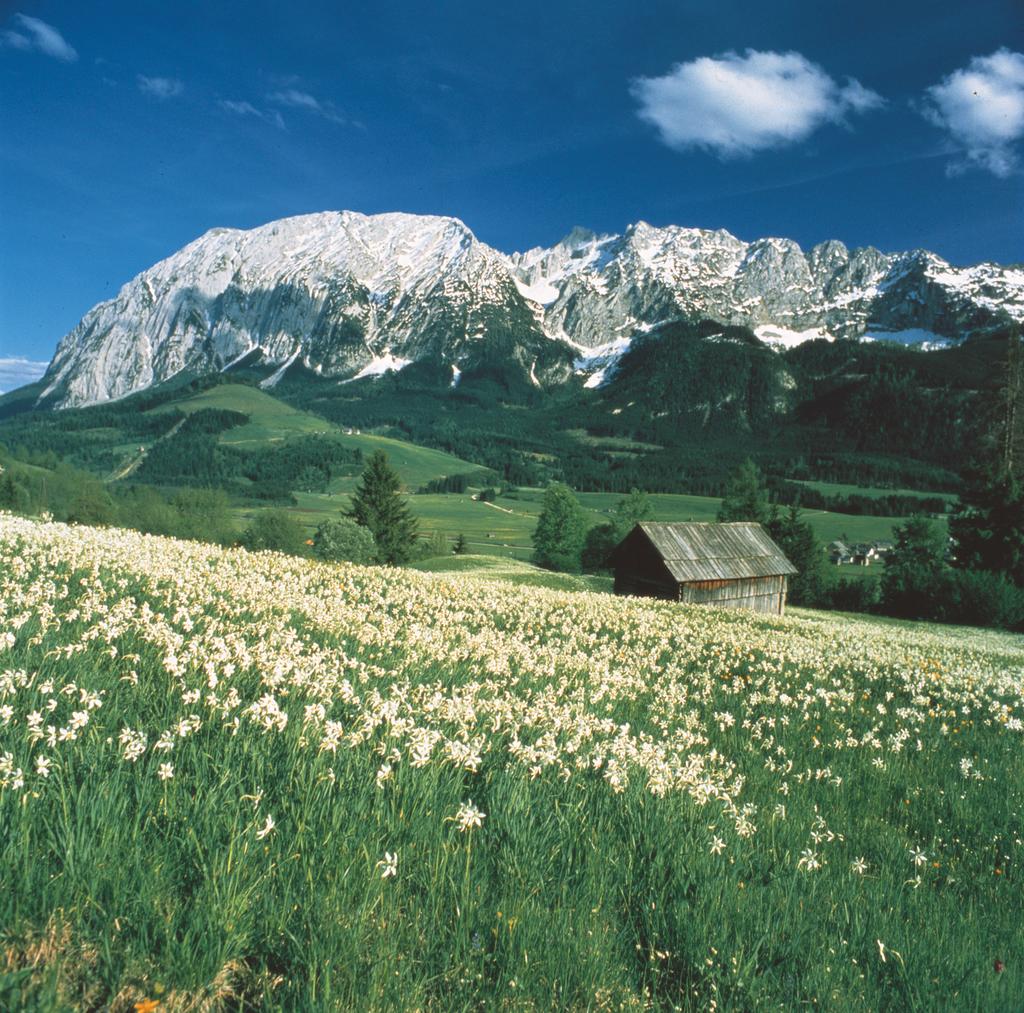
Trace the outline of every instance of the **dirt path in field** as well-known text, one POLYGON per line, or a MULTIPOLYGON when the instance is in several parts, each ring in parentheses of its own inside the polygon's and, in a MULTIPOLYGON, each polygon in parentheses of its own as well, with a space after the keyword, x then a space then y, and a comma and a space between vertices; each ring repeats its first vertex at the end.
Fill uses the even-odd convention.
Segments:
POLYGON ((484 505, 508 514, 514 515, 517 513, 510 509, 501 507, 491 502, 487 501, 480 501, 484 505))
MULTIPOLYGON (((121 471, 111 477, 108 481, 113 482, 119 481, 127 477, 135 471, 141 464, 146 457, 147 451, 145 448, 141 448, 139 452, 124 466, 121 471)), ((178 421, 168 432, 154 440, 154 443, 170 438, 179 430, 186 420, 188 416, 178 421)))

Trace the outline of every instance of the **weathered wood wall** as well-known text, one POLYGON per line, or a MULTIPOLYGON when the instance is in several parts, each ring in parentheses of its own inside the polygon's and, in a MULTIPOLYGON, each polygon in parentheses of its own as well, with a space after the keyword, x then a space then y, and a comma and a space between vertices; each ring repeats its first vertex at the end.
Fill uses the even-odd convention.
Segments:
POLYGON ((711 604, 721 607, 742 607, 765 613, 780 614, 784 612, 787 589, 787 576, 683 583, 679 585, 678 601, 690 603, 711 604))

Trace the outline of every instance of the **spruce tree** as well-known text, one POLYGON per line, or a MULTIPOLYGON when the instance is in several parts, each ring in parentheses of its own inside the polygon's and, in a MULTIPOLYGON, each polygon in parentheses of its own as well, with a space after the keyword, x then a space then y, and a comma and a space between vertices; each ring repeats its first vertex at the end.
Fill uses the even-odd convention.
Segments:
POLYGON ((30 506, 30 497, 28 492, 16 479, 0 465, 0 510, 7 510, 17 513, 24 513, 28 511, 30 506))
POLYGON ((376 561, 396 565, 404 564, 412 558, 416 546, 417 525, 401 495, 401 483, 398 475, 390 464, 384 451, 375 451, 368 460, 352 499, 348 516, 367 529, 373 534, 377 547, 376 561))
POLYGON ((1020 587, 1024 587, 1024 347, 1018 327, 1011 327, 1008 332, 1006 357, 1002 365, 1002 380, 997 399, 992 428, 993 441, 980 448, 982 462, 966 470, 958 507, 950 521, 950 532, 956 544, 956 564, 958 568, 1001 574, 1020 587))
POLYGON ((1024 586, 1024 486, 1009 471, 997 472, 978 470, 967 474, 957 510, 950 520, 950 532, 956 543, 956 564, 959 568, 985 571, 1004 575, 1019 586, 1024 586))
POLYGON ((727 482, 725 493, 717 515, 717 520, 721 522, 750 521, 766 524, 770 518, 767 491, 763 484, 761 473, 751 459, 747 458, 727 482))
POLYGON ((582 571, 589 573, 600 573, 609 571, 612 566, 612 553, 618 545, 635 526, 650 517, 652 509, 648 494, 633 487, 629 494, 621 498, 615 506, 611 521, 591 528, 586 534, 581 556, 582 571))
POLYGON ((811 525, 800 518, 799 508, 794 505, 784 514, 773 513, 766 526, 768 533, 799 572, 789 577, 788 588, 789 602, 798 605, 819 605, 824 601, 828 582, 824 550, 811 525))
POLYGON ((911 517, 904 525, 895 529, 896 545, 886 558, 881 585, 883 611, 887 614, 900 617, 939 620, 945 617, 952 590, 951 570, 945 560, 947 538, 937 524, 923 517, 911 517))

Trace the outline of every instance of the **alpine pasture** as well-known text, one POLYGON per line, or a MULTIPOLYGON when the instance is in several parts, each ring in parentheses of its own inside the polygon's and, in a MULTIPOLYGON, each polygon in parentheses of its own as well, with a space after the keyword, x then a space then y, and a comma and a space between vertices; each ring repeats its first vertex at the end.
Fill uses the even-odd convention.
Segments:
POLYGON ((1024 988, 1021 857, 1024 807, 1024 643, 1012 636, 799 611, 777 618, 508 583, 474 573, 361 568, 0 515, 0 924, 3 928, 0 1006, 10 1009, 357 1009, 1006 1010, 1019 1007, 1024 988))

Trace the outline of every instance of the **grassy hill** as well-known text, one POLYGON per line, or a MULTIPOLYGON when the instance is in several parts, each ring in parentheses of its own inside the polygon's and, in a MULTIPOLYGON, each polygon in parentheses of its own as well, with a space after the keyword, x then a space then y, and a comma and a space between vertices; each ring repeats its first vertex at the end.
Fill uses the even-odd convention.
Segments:
POLYGON ((1019 637, 809 612, 780 618, 504 583, 478 573, 512 564, 469 559, 470 573, 357 568, 0 515, 0 931, 0 1005, 9 1009, 350 1009, 1008 1010, 1024 995, 1022 872, 1024 648, 1019 637))
MULTIPOLYGON (((188 414, 205 409, 226 409, 248 415, 247 424, 228 430, 219 439, 224 446, 253 450, 296 437, 314 435, 329 436, 345 448, 359 450, 366 456, 378 450, 384 450, 408 489, 416 489, 432 480, 455 474, 481 472, 480 467, 444 452, 377 435, 347 432, 352 427, 343 427, 288 405, 259 388, 238 384, 223 384, 196 395, 152 410, 166 412, 175 409, 188 414)), ((350 492, 356 479, 339 479, 330 489, 334 492, 350 492)))
MULTIPOLYGON (((447 453, 379 435, 346 432, 354 427, 334 423, 289 405, 260 388, 215 377, 171 384, 110 404, 59 412, 22 412, 0 420, 0 443, 36 454, 52 452, 111 481, 136 479, 138 466, 155 443, 168 438, 181 418, 206 410, 231 411, 247 416, 245 424, 227 429, 217 438, 220 445, 240 451, 256 452, 305 438, 324 437, 346 449, 367 454, 384 449, 409 489, 416 489, 432 480, 454 474, 483 472, 480 466, 447 453)), ((347 492, 354 482, 341 480, 331 488, 347 492)))

